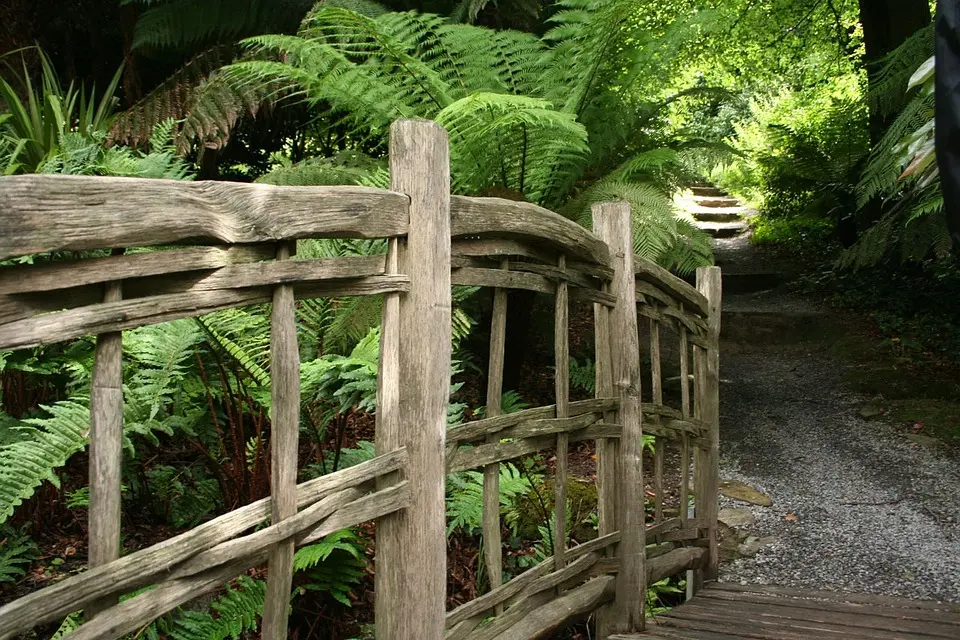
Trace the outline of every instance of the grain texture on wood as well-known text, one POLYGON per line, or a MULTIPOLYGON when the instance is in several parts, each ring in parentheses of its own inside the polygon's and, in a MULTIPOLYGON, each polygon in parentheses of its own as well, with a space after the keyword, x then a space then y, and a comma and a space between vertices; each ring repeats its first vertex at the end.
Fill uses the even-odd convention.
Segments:
POLYGON ((618 526, 622 535, 618 554, 621 559, 617 580, 616 598, 611 607, 611 630, 616 632, 641 631, 644 626, 644 598, 636 596, 645 592, 644 507, 642 463, 642 430, 641 389, 638 331, 630 205, 623 203, 606 203, 594 206, 593 213, 600 237, 609 245, 615 274, 611 284, 611 291, 618 299, 618 304, 610 313, 609 327, 612 379, 620 400, 618 423, 623 425, 617 472, 617 498, 618 526))
POLYGON ((495 235, 499 237, 523 239, 582 260, 608 267, 610 260, 609 251, 602 241, 576 223, 558 214, 533 204, 496 198, 482 198, 455 196, 451 198, 452 233, 453 237, 486 236, 495 235))
MULTIPOLYGON (((73 576, 0 607, 0 640, 6 640, 39 625, 61 618, 76 610, 85 608, 91 602, 113 593, 129 591, 154 582, 185 560, 230 539, 268 519, 272 510, 272 498, 265 498, 202 524, 189 531, 140 551, 132 553, 108 564, 73 576)), ((407 450, 401 449, 338 472, 300 484, 297 488, 297 503, 300 508, 306 507, 334 493, 365 484, 385 474, 393 473, 406 466, 407 450)))
POLYGON ((467 286, 494 287, 525 290, 553 294, 555 290, 554 284, 548 279, 537 274, 467 267, 453 269, 451 278, 453 284, 467 286))
MULTIPOLYGON (((688 334, 686 328, 681 328, 679 335, 681 396, 681 413, 683 420, 688 421, 691 417, 690 376, 690 367, 688 334)), ((680 481, 679 494, 679 507, 681 521, 685 527, 688 516, 690 453, 689 438, 687 433, 681 431, 680 481)))
MULTIPOLYGON (((200 290, 92 305, 0 324, 0 349, 16 349, 69 340, 92 334, 125 330, 187 317, 192 317, 225 309, 268 302, 272 299, 272 287, 254 287, 246 289, 200 290)), ((370 295, 403 291, 409 288, 409 279, 402 275, 390 276, 384 275, 309 284, 295 285, 294 290, 295 297, 370 295)))
MULTIPOLYGON (((91 568, 107 564, 119 557, 121 534, 121 487, 123 424, 122 335, 119 331, 99 335, 96 343, 94 370, 92 375, 90 406, 89 487, 90 491, 88 535, 89 539, 88 563, 91 568)), ((91 619, 104 609, 116 603, 116 597, 110 595, 87 606, 87 614, 91 619)), ((104 302, 118 302, 122 295, 120 282, 106 283, 104 302)))
POLYGON ((379 520, 377 530, 377 564, 395 568, 376 575, 376 625, 379 639, 442 638, 444 630, 446 583, 445 454, 446 416, 450 381, 451 289, 450 269, 451 253, 449 149, 446 132, 432 121, 399 120, 392 125, 390 137, 391 189, 409 196, 409 228, 406 240, 399 243, 399 270, 410 277, 410 291, 400 299, 398 311, 400 340, 398 358, 399 412, 381 421, 378 444, 384 451, 406 446, 409 456, 407 479, 410 484, 410 508, 379 520))
POLYGON ((223 247, 191 247, 162 251, 154 251, 80 260, 67 260, 26 265, 0 267, 0 294, 30 293, 59 290, 67 288, 132 278, 138 278, 189 271, 220 268, 230 265, 273 258, 275 251, 274 245, 258 245, 223 247))
POLYGON ((575 619, 591 612, 613 599, 615 591, 616 579, 610 575, 591 580, 583 585, 571 590, 564 595, 527 613, 514 624, 495 637, 499 640, 508 640, 523 638, 538 638, 562 628, 575 619))
POLYGON ((374 238, 402 235, 407 231, 407 199, 401 194, 365 187, 344 186, 324 187, 300 187, 201 181, 191 182, 131 178, 30 175, 0 178, 0 260, 37 253, 173 244, 188 241, 222 242, 230 244, 255 243, 313 237, 374 238))
POLYGON ((709 313, 709 306, 706 298, 703 293, 662 267, 649 260, 637 257, 634 261, 635 272, 637 279, 650 283, 666 291, 679 302, 687 305, 705 318, 709 313))
MULTIPOLYGON (((483 538, 484 558, 491 590, 495 589, 503 583, 501 526, 500 515, 500 464, 496 463, 484 467, 482 530, 483 538)), ((503 390, 503 382, 508 295, 506 289, 498 288, 494 291, 489 352, 486 397, 486 417, 496 417, 500 415, 503 390)), ((498 442, 500 437, 491 433, 487 438, 488 443, 498 442)), ((507 270, 509 266, 508 260, 503 260, 500 266, 502 270, 507 270)), ((495 613, 499 615, 503 610, 498 608, 495 613)))
MULTIPOLYGON (((554 419, 556 415, 556 405, 548 405, 502 415, 494 418, 489 418, 455 425, 448 430, 447 437, 447 445, 451 446, 483 439, 488 435, 503 432, 522 423, 526 423, 537 420, 547 420, 554 419)), ((569 404, 569 416, 574 417, 592 413, 615 411, 619 403, 618 399, 610 397, 600 397, 593 399, 573 402, 569 404)))
POLYGON ((718 464, 719 452, 719 343, 722 295, 721 271, 718 267, 698 268, 697 275, 698 289, 708 302, 708 313, 710 349, 695 351, 695 374, 700 414, 696 417, 710 428, 706 438, 709 443, 709 449, 696 451, 696 473, 697 517, 707 523, 708 532, 709 556, 704 568, 704 577, 708 580, 715 579, 719 569, 719 555, 717 535, 719 476, 718 464))
POLYGON ((550 265, 556 261, 556 252, 533 246, 531 244, 511 239, 494 237, 480 240, 475 239, 455 238, 452 243, 452 255, 456 257, 485 257, 499 260, 505 257, 520 257, 531 258, 550 265))
MULTIPOLYGON (((569 412, 569 330, 568 326, 569 306, 568 283, 564 280, 559 280, 556 286, 554 330, 555 388, 556 414, 558 419, 565 419, 569 412)), ((567 529, 567 500, 569 433, 562 432, 557 435, 555 476, 554 529, 553 535, 556 570, 562 569, 565 564, 567 529)), ((566 257, 561 255, 558 262, 558 269, 562 272, 566 271, 566 257)))
MULTIPOLYGON (((651 389, 653 404, 662 405, 663 401, 662 369, 660 335, 660 321, 655 319, 649 319, 650 335, 651 389)), ((666 440, 658 435, 655 441, 654 447, 654 517, 655 523, 660 523, 663 518, 663 508, 664 488, 663 484, 664 464, 664 459, 666 440)), ((660 415, 654 415, 650 425, 655 431, 661 426, 661 419, 660 415)))
MULTIPOLYGON (((298 467, 298 442, 300 415, 300 368, 294 293, 292 285, 283 284, 274 290, 271 319, 271 488, 273 525, 296 514, 296 479, 298 467)), ((279 542, 269 551, 267 591, 262 623, 262 635, 265 640, 286 640, 288 611, 293 572, 294 539, 279 542)), ((284 242, 277 250, 277 263, 289 260, 296 247, 284 242)))

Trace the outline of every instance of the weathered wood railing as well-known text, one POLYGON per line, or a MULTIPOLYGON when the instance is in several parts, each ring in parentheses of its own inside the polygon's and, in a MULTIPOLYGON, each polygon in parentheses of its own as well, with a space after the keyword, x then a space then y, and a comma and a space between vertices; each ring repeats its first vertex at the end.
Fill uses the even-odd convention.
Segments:
POLYGON ((103 178, 28 176, 0 179, 0 260, 48 252, 111 250, 110 256, 0 268, 0 349, 20 348, 98 335, 91 396, 90 469, 90 569, 0 607, 0 640, 83 609, 86 621, 69 639, 118 638, 264 561, 268 566, 268 592, 262 627, 264 639, 285 639, 294 547, 363 521, 377 520, 376 629, 380 638, 523 638, 540 636, 577 616, 597 611, 600 634, 643 628, 645 585, 687 569, 715 573, 719 270, 703 269, 697 289, 632 254, 631 211, 624 203, 594 207, 594 233, 536 205, 489 198, 451 197, 446 133, 430 121, 398 121, 390 132, 391 191, 352 187, 307 188, 103 178), (119 558, 122 413, 120 332, 140 326, 272 300, 271 497, 233 511, 161 543, 119 558), (375 459, 309 482, 296 484, 299 413, 299 366, 294 315, 296 297, 384 295, 375 459), (498 464, 543 450, 556 450, 554 557, 503 584, 498 464), (507 303, 510 288, 555 295, 556 404, 500 416, 507 303), (451 283, 495 288, 486 419, 446 428, 450 359, 451 283), (484 469, 484 560, 493 589, 446 613, 445 475, 474 467, 484 469), (568 446, 584 439, 597 441, 599 538, 570 548, 565 533, 568 446), (568 386, 569 300, 593 302, 596 331, 596 399, 571 403, 568 386), (310 237, 388 238, 386 256, 313 260, 294 260, 295 240, 310 237), (660 344, 663 326, 675 330, 679 339, 680 408, 665 406, 660 344), (664 461, 668 441, 680 447, 680 483, 676 517, 667 518, 664 461), (646 522, 642 434, 655 434, 654 515, 646 522), (649 318, 651 395, 644 403, 637 314, 649 318), (158 586, 118 603, 118 597, 148 585, 158 586), (687 512, 689 494, 695 495, 695 512, 687 512))

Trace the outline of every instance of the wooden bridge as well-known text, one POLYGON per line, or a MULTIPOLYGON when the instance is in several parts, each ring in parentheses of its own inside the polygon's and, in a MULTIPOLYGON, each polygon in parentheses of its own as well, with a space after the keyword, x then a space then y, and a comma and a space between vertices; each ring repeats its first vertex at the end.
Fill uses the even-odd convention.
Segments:
MULTIPOLYGON (((285 639, 294 548, 360 522, 376 521, 376 630, 377 638, 475 640, 545 637, 576 619, 595 613, 599 638, 644 631, 646 585, 686 571, 698 590, 717 574, 717 488, 720 274, 716 267, 699 270, 696 288, 632 254, 631 208, 622 202, 594 206, 594 232, 527 202, 450 196, 449 153, 445 131, 427 121, 397 121, 390 134, 391 191, 357 187, 299 187, 54 176, 0 178, 0 260, 35 254, 108 250, 99 256, 0 269, 0 349, 18 349, 97 335, 96 360, 91 392, 89 570, 0 607, 0 640, 11 638, 82 609, 86 621, 67 637, 74 640, 117 639, 258 565, 268 565, 268 591, 261 632, 269 640, 285 639), (121 455, 123 416, 121 332, 149 324, 272 301, 271 497, 232 511, 164 542, 120 557, 121 455), (384 295, 375 459, 308 482, 296 483, 300 401, 295 306, 297 297, 384 295), (553 557, 504 583, 498 482, 500 463, 545 450, 556 451, 556 529, 553 557), (500 416, 507 302, 509 289, 531 290, 555 296, 555 404, 500 416), (486 418, 447 428, 452 284, 494 288, 486 418), (445 476, 466 469, 484 469, 484 563, 494 589, 446 612, 445 476), (568 446, 583 440, 597 441, 598 538, 572 547, 565 533, 568 446), (577 402, 569 401, 568 341, 570 300, 592 304, 595 324, 596 398, 577 402), (295 240, 315 237, 384 238, 388 250, 382 256, 295 260, 295 240), (642 446, 644 434, 655 436, 655 454, 645 470, 642 446)), ((814 637, 784 611, 850 613, 845 610, 764 602, 772 596, 711 587, 655 624, 654 637, 814 637), (786 630, 780 635, 735 635, 735 623, 768 625, 771 615, 786 630)), ((956 611, 936 611, 936 628, 956 623, 956 611)))

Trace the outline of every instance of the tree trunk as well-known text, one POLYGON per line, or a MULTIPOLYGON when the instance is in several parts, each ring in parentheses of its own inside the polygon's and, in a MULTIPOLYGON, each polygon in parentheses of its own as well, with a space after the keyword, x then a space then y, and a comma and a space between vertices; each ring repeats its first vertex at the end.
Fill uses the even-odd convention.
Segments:
MULTIPOLYGON (((864 61, 871 77, 877 72, 880 61, 918 30, 930 24, 931 14, 928 0, 859 0, 860 20, 863 28, 865 51, 864 61)), ((875 143, 880 139, 895 115, 887 116, 873 112, 870 115, 870 125, 871 141, 875 143)))
POLYGON ((936 40, 936 144, 945 211, 955 246, 960 248, 960 7, 955 0, 938 0, 936 40))

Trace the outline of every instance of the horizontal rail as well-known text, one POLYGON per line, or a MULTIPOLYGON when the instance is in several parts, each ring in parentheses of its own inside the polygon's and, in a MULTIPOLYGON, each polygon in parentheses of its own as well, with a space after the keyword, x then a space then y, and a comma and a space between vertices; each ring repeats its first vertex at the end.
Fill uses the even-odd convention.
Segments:
POLYGON ((577 259, 607 267, 611 266, 608 246, 593 234, 574 222, 556 213, 533 204, 496 198, 477 198, 461 196, 451 196, 451 233, 454 238, 496 236, 500 238, 518 238, 537 243, 546 249, 556 251, 577 259))
MULTIPOLYGON (((483 439, 487 436, 497 434, 509 428, 530 420, 552 419, 556 417, 556 405, 548 405, 466 423, 462 423, 449 428, 446 441, 448 448, 483 439)), ((599 413, 615 410, 619 404, 618 398, 598 398, 569 403, 568 416, 573 417, 589 413, 599 413)))
POLYGON ((255 243, 314 237, 379 238, 406 235, 409 219, 409 200, 404 194, 358 186, 300 187, 204 181, 190 182, 132 178, 29 175, 0 178, 0 260, 38 253, 162 245, 186 242, 255 243))
POLYGON ((706 297, 694 287, 653 262, 636 256, 634 262, 634 269, 637 280, 652 284, 668 294, 676 301, 688 307, 704 318, 709 315, 709 307, 706 297))
MULTIPOLYGON (((272 298, 272 287, 254 287, 243 289, 199 290, 105 303, 41 315, 0 325, 0 348, 17 349, 73 339, 86 335, 125 330, 187 317, 193 317, 230 308, 269 302, 272 298)), ((402 275, 382 275, 294 286, 294 293, 297 298, 312 297, 370 295, 407 291, 409 287, 409 277, 402 275)))
MULTIPOLYGON (((0 608, 0 640, 7 640, 34 627, 63 617, 106 595, 133 590, 156 581, 197 555, 231 539, 268 519, 271 512, 271 498, 265 498, 212 520, 182 534, 27 595, 0 608)), ((406 450, 400 449, 347 469, 300 484, 297 488, 297 508, 306 508, 336 493, 363 485, 404 468, 407 460, 406 450)))

